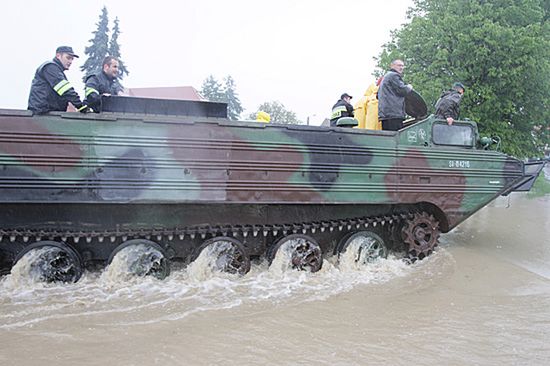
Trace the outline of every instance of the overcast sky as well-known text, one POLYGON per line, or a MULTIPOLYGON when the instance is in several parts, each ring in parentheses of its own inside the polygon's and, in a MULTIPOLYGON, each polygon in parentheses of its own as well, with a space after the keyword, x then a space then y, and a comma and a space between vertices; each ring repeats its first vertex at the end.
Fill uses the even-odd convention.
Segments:
POLYGON ((82 96, 81 67, 84 62, 84 48, 88 46, 103 6, 107 6, 111 28, 115 17, 119 17, 122 34, 119 39, 122 57, 130 72, 122 83, 127 87, 180 86, 192 85, 199 90, 204 79, 211 74, 220 80, 229 74, 235 79, 239 96, 245 111, 243 117, 254 111, 262 102, 278 100, 304 120, 309 116, 312 123, 317 124, 330 114, 331 107, 343 92, 351 94, 357 100, 373 80, 374 63, 373 57, 378 55, 383 44, 390 40, 390 32, 406 22, 406 12, 413 0, 368 1, 364 0, 333 1, 315 0, 184 0, 176 1, 160 0, 143 2, 118 0, 48 0, 21 0, 1 3, 0 27, 2 54, 0 72, 0 108, 26 108, 29 89, 36 67, 54 56, 56 46, 69 44, 80 57, 66 74, 82 96))

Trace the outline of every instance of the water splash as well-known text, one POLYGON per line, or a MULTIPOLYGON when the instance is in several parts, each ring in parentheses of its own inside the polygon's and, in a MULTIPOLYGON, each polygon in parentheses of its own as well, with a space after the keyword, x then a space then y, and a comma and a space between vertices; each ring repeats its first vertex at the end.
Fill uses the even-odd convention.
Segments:
POLYGON ((115 256, 102 275, 107 282, 126 281, 130 279, 128 278, 137 276, 139 277, 144 276, 156 268, 161 266, 162 255, 157 249, 145 244, 137 244, 135 245, 131 245, 120 250, 115 256))
POLYGON ((343 270, 354 271, 363 270, 370 265, 379 261, 385 257, 387 253, 384 247, 379 246, 374 238, 370 237, 358 236, 349 243, 345 251, 339 254, 339 267, 343 270))
POLYGON ((219 267, 224 267, 224 263, 218 263, 220 254, 226 251, 230 251, 232 248, 232 244, 228 241, 218 241, 203 249, 198 257, 188 266, 187 271, 190 280, 194 282, 203 281, 210 279, 217 276, 229 278, 236 275, 227 273, 221 271, 219 267))
MULTIPOLYGON (((26 276, 17 270, 0 280, 0 329, 14 329, 33 326, 44 322, 77 321, 101 322, 105 315, 112 314, 109 318, 119 325, 133 325, 181 319, 193 314, 261 303, 272 304, 284 302, 298 303, 322 300, 340 293, 350 291, 359 286, 381 286, 409 275, 435 261, 422 261, 411 266, 405 265, 403 261, 393 256, 362 266, 344 256, 338 262, 335 255, 325 259, 321 270, 315 273, 289 270, 287 250, 282 250, 269 268, 266 260, 253 263, 251 270, 245 277, 212 270, 212 256, 207 252, 190 265, 173 271, 167 279, 161 281, 150 276, 144 277, 128 276, 124 274, 124 264, 113 261, 112 266, 101 273, 86 272, 79 282, 72 284, 47 284, 25 280, 26 276)), ((437 257, 445 250, 441 250, 430 258, 437 257)), ((114 326, 111 321, 106 327, 114 326)))
POLYGON ((292 268, 292 254, 296 246, 300 245, 305 240, 301 238, 290 240, 282 244, 277 251, 273 260, 268 270, 275 274, 280 275, 289 271, 294 271, 292 268))

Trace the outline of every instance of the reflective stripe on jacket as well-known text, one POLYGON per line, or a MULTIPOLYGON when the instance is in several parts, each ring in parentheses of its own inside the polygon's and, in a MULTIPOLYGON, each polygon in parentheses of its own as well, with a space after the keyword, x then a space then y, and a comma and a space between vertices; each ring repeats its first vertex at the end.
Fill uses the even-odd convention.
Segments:
POLYGON ((354 117, 353 106, 350 104, 341 99, 337 101, 337 103, 333 106, 330 121, 331 126, 335 126, 338 119, 342 117, 354 117))
POLYGON ((32 83, 28 101, 28 109, 38 114, 42 114, 51 111, 66 111, 69 102, 73 104, 77 109, 83 108, 83 104, 75 90, 65 76, 63 65, 56 58, 52 61, 48 61, 39 66, 36 72, 32 83))
POLYGON ((89 106, 96 112, 101 112, 101 95, 105 94, 118 95, 119 85, 115 79, 110 79, 102 70, 101 72, 87 76, 85 80, 85 103, 89 106))

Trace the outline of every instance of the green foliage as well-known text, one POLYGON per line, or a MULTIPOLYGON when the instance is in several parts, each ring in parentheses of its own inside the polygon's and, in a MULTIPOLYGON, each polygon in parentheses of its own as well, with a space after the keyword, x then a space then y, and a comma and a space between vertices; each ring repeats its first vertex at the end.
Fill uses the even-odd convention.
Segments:
POLYGON ((217 102, 224 102, 225 96, 222 86, 211 74, 203 82, 201 89, 201 93, 204 97, 210 101, 217 102))
POLYGON ((295 112, 286 109, 284 105, 277 101, 273 101, 269 102, 264 102, 258 107, 257 111, 249 115, 249 119, 255 120, 257 112, 263 111, 269 114, 271 118, 271 123, 292 124, 303 124, 303 122, 297 119, 295 112))
POLYGON ((108 25, 108 12, 106 7, 104 6, 98 22, 96 31, 93 31, 94 37, 88 41, 92 44, 85 48, 85 53, 88 57, 84 64, 81 66, 81 70, 84 72, 84 76, 83 80, 85 81, 86 76, 98 72, 102 69, 102 62, 108 53, 108 34, 109 30, 108 25))
MULTIPOLYGON (((111 37, 109 42, 109 21, 107 8, 104 6, 98 22, 96 31, 93 32, 94 36, 93 38, 89 40, 90 46, 86 47, 85 52, 88 57, 81 69, 84 73, 84 82, 88 75, 101 71, 104 58, 109 55, 115 57, 119 60, 119 74, 118 79, 122 79, 129 73, 127 68, 121 57, 120 46, 118 42, 118 38, 120 34, 119 22, 118 17, 115 18, 114 25, 111 37)), ((119 84, 121 89, 123 85, 119 84)))
POLYGON ((130 74, 121 58, 120 46, 118 43, 118 38, 120 34, 119 20, 117 16, 114 21, 114 25, 109 45, 109 49, 108 51, 109 55, 114 57, 119 60, 119 74, 118 78, 123 79, 125 75, 130 74))
POLYGON ((532 188, 528 193, 529 198, 530 197, 539 197, 547 195, 550 195, 550 181, 545 177, 544 172, 542 172, 537 179, 534 184, 532 188))
POLYGON ((229 119, 234 120, 238 120, 243 110, 242 106, 237 94, 236 90, 236 86, 234 80, 229 74, 225 79, 224 95, 226 103, 228 104, 228 115, 229 119))
POLYGON ((238 120, 243 109, 236 90, 236 85, 234 80, 229 74, 224 80, 224 85, 223 85, 215 79, 213 75, 209 75, 203 82, 201 89, 201 94, 210 101, 227 103, 228 118, 232 120, 238 120))
POLYGON ((549 0, 414 0, 414 5, 408 12, 410 22, 392 33, 392 38, 377 58, 379 70, 374 75, 381 75, 392 59, 401 58, 407 63, 404 79, 423 95, 431 110, 441 93, 456 81, 462 81, 467 87, 461 106, 461 118, 467 117, 479 123, 481 133, 488 135, 496 134, 502 138, 504 151, 517 157, 540 156, 544 145, 549 143, 550 111, 550 9, 549 0))

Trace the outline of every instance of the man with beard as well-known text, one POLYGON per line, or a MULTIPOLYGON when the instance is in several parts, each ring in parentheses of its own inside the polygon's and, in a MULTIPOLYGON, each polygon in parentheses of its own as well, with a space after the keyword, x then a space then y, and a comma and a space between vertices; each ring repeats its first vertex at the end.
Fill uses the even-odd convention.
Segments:
POLYGON ((102 65, 102 71, 95 74, 92 74, 86 77, 85 84, 85 91, 86 103, 96 112, 101 112, 101 95, 117 95, 120 89, 120 86, 117 81, 119 74, 119 61, 115 58, 111 56, 108 56, 104 58, 102 65))

